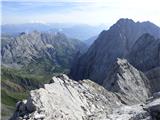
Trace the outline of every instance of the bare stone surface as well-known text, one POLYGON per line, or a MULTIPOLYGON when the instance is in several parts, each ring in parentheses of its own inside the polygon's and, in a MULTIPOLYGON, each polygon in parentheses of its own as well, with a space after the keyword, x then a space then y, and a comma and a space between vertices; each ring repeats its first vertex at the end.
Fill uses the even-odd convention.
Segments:
POLYGON ((115 93, 121 97, 121 96, 125 96, 126 97, 120 99, 123 99, 124 103, 129 104, 134 104, 138 102, 144 102, 151 94, 151 89, 150 82, 146 76, 140 71, 139 71, 135 68, 125 59, 120 59, 118 58, 116 62, 113 66, 108 75, 104 80, 103 85, 106 89, 115 93))
POLYGON ((13 116, 11 120, 20 119, 20 116, 23 120, 27 120, 29 117, 29 120, 39 119, 50 120, 62 120, 67 119, 72 120, 95 119, 95 120, 100 119, 104 119, 106 118, 106 114, 111 113, 113 109, 118 107, 118 106, 122 105, 121 101, 112 93, 106 90, 102 87, 97 84, 92 82, 88 80, 77 82, 70 79, 65 75, 62 75, 57 77, 53 77, 54 83, 49 84, 45 84, 44 87, 37 90, 34 90, 30 92, 30 96, 27 101, 27 103, 21 102, 20 106, 19 107, 24 109, 17 109, 13 116))

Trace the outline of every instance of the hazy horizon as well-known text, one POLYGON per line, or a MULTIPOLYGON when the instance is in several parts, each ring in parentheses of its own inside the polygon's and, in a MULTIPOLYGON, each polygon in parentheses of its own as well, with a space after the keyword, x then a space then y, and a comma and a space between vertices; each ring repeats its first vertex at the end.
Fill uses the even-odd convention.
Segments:
POLYGON ((103 24, 107 26, 110 26, 115 23, 118 19, 122 18, 126 18, 133 19, 135 22, 139 21, 141 22, 145 21, 149 21, 159 26, 160 26, 160 16, 157 15, 157 13, 160 13, 160 9, 159 7, 158 0, 150 0, 146 1, 142 0, 141 1, 137 0, 132 1, 124 0, 90 0, 45 0, 47 1, 43 2, 40 0, 2 0, 2 25, 7 24, 20 24, 33 23, 54 24, 71 24, 75 25, 80 24, 84 24, 94 26, 101 25, 103 24))

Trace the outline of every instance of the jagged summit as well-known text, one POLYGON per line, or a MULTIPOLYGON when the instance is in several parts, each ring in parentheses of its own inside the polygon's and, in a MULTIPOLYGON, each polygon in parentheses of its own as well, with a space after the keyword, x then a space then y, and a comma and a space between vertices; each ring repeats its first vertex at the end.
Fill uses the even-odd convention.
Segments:
POLYGON ((117 25, 117 26, 121 25, 125 25, 134 24, 135 23, 132 19, 126 18, 121 18, 112 26, 117 25))
POLYGON ((117 58, 116 64, 120 66, 122 66, 129 63, 128 62, 126 59, 123 59, 117 58))

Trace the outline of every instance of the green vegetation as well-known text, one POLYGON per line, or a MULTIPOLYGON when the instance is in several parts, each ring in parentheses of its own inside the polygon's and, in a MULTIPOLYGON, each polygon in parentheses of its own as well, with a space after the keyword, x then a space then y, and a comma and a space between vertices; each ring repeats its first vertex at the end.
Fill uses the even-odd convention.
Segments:
POLYGON ((2 117, 1 115, 1 120, 8 120, 13 114, 14 109, 15 111, 15 106, 13 107, 14 106, 10 106, 3 104, 1 104, 1 113, 2 117))
MULTIPOLYGON (((15 103, 19 101, 27 98, 29 94, 29 90, 38 88, 41 84, 48 83, 51 78, 53 74, 49 74, 49 73, 45 75, 44 74, 36 73, 28 73, 30 72, 24 69, 17 70, 17 69, 10 68, 6 68, 2 66, 1 69, 1 82, 2 86, 1 91, 1 101, 3 106, 2 109, 3 112, 1 113, 2 117, 2 120, 8 119, 8 117, 11 117, 15 109, 15 103)), ((37 68, 38 70, 38 65, 37 68)))
POLYGON ((16 102, 20 101, 18 100, 26 99, 28 95, 28 94, 27 90, 26 92, 13 92, 3 89, 1 89, 1 95, 2 101, 1 99, 2 104, 8 105, 9 106, 13 106, 14 107, 16 102))
POLYGON ((5 82, 7 80, 18 83, 20 84, 23 80, 27 80, 32 81, 32 82, 37 84, 40 83, 44 83, 48 82, 49 78, 50 80, 52 75, 46 74, 47 75, 41 74, 33 74, 26 71, 22 69, 18 70, 17 69, 9 68, 2 67, 1 70, 2 74, 1 76, 2 82, 5 82))

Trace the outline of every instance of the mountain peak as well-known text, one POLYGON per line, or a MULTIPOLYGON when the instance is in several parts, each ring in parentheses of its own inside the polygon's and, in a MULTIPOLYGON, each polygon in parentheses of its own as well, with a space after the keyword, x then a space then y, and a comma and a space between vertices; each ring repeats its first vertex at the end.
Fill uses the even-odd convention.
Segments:
POLYGON ((119 23, 130 23, 128 22, 132 23, 135 23, 132 19, 126 18, 121 18, 116 22, 119 23))

